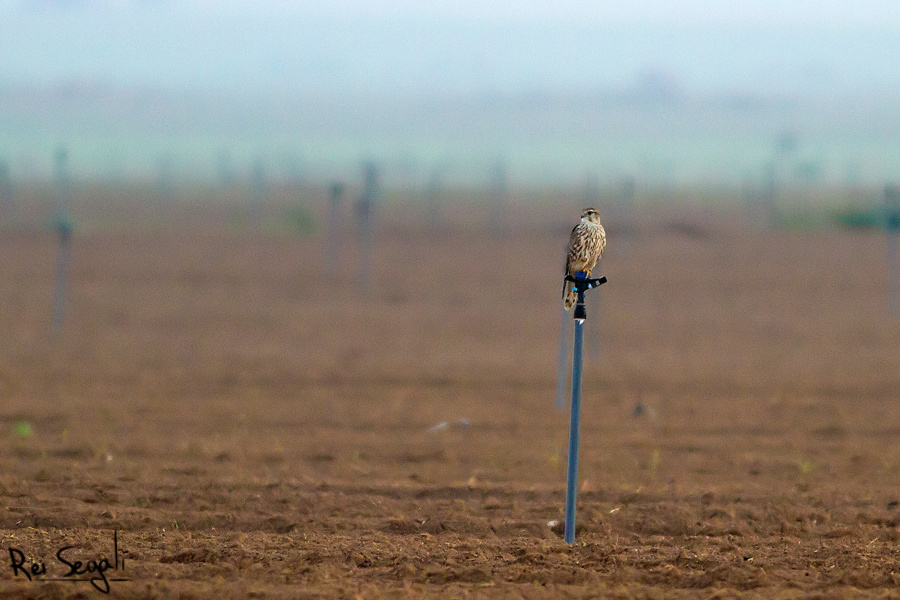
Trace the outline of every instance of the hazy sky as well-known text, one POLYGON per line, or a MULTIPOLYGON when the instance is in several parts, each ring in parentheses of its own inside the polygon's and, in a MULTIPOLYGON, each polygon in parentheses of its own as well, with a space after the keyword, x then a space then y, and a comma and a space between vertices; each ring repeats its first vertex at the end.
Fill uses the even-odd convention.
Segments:
POLYGON ((803 159, 841 179, 849 163, 864 165, 869 178, 896 177, 900 76, 900 0, 643 0, 639 2, 571 0, 0 0, 0 151, 15 156, 14 168, 38 173, 55 144, 68 142, 83 171, 154 168, 154 157, 175 152, 209 173, 221 148, 229 148, 246 163, 256 155, 300 149, 310 162, 356 168, 361 157, 400 161, 479 161, 492 165, 500 155, 522 175, 554 165, 571 176, 602 164, 608 172, 646 167, 688 180, 718 177, 740 178, 770 158, 773 141, 786 129, 801 135, 803 159), (597 102, 598 97, 659 89, 661 83, 695 101, 672 104, 597 102))
POLYGON ((660 73, 682 84, 685 90, 698 93, 837 94, 896 92, 900 89, 900 12, 896 0, 759 0, 750 3, 719 0, 645 0, 641 2, 598 2, 594 0, 465 0, 442 2, 415 0, 246 1, 240 0, 0 0, 0 84, 80 82, 186 89, 212 88, 247 91, 298 91, 320 93, 435 93, 584 92, 626 88, 647 73, 660 73))
POLYGON ((503 21, 541 20, 604 24, 727 24, 778 26, 809 26, 844 27, 900 25, 900 13, 895 0, 758 0, 750 1, 718 0, 643 0, 639 2, 599 2, 595 0, 557 0, 553 2, 542 0, 462 0, 439 2, 416 0, 330 0, 317 2, 308 0, 270 0, 255 2, 244 0, 0 0, 0 7, 14 12, 51 10, 130 10, 137 7, 152 10, 175 9, 207 13, 254 15, 271 14, 317 16, 445 19, 450 18, 503 21))
MULTIPOLYGON (((886 24, 900 25, 900 14, 896 2, 889 0, 865 0, 851 3, 844 0, 761 0, 737 2, 733 0, 646 0, 639 2, 599 2, 595 0, 564 0, 552 2, 541 0, 468 0, 452 2, 424 2, 420 0, 337 0, 319 3, 281 0, 267 3, 267 7, 254 9, 302 13, 312 15, 345 15, 349 13, 361 13, 377 17, 455 18, 503 21, 548 20, 559 22, 607 24, 710 24, 834 26, 882 26, 886 24)), ((231 7, 240 11, 241 2, 198 1, 196 5, 210 7, 231 7)))

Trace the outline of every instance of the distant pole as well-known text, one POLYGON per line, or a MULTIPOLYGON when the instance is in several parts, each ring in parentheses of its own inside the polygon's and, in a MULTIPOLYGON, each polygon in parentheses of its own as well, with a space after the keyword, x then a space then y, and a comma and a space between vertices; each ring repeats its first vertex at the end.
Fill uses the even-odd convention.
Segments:
POLYGON ((230 153, 226 148, 218 154, 216 161, 216 169, 220 185, 224 188, 228 188, 234 185, 235 181, 235 176, 232 158, 230 153))
POLYGON ((560 314, 561 312, 558 340, 557 384, 556 395, 556 409, 563 410, 565 406, 565 397, 568 391, 567 384, 567 350, 566 346, 568 341, 567 312, 564 307, 560 307, 560 314))
POLYGON ((584 294, 588 290, 606 283, 606 278, 588 279, 585 272, 578 272, 574 278, 566 277, 577 292, 577 301, 574 312, 575 326, 570 414, 569 442, 564 536, 567 544, 574 544, 576 512, 580 426, 580 415, 582 382, 584 323, 587 317, 584 294))
POLYGON ((886 227, 887 270, 888 280, 889 310, 890 314, 895 317, 900 316, 900 267, 898 267, 898 238, 900 238, 900 189, 895 185, 890 185, 885 188, 886 227))
POLYGON ((298 154, 293 151, 284 155, 281 161, 285 179, 289 186, 294 187, 299 187, 303 181, 303 167, 302 162, 298 154))
POLYGON ((789 131, 784 131, 775 142, 773 161, 767 167, 765 173, 765 192, 764 197, 767 221, 770 227, 777 227, 782 220, 782 216, 779 204, 779 195, 788 159, 794 153, 798 146, 798 140, 796 135, 789 131))
POLYGON ((741 200, 745 219, 752 225, 756 218, 756 202, 758 195, 753 181, 751 177, 745 176, 742 182, 741 189, 741 200))
POLYGON ((69 185, 67 169, 68 151, 63 147, 59 147, 56 151, 54 155, 53 196, 53 219, 57 223, 65 219, 68 212, 69 190, 69 185))
POLYGON ((337 182, 333 182, 330 186, 330 196, 328 218, 328 252, 327 262, 330 276, 334 276, 337 272, 340 262, 340 227, 341 223, 340 214, 340 204, 344 189, 343 183, 337 182))
POLYGON ((764 174, 764 180, 763 205, 767 222, 770 227, 776 227, 779 221, 778 198, 779 193, 777 175, 777 167, 775 163, 770 163, 765 167, 764 174))
POLYGON ((624 251, 627 252, 631 238, 635 236, 637 228, 636 221, 635 197, 636 182, 634 176, 626 176, 621 183, 619 201, 622 208, 625 235, 623 239, 624 251))
POLYGON ((251 168, 250 175, 250 196, 248 208, 248 214, 249 218, 252 223, 258 223, 261 214, 263 202, 268 190, 267 185, 265 168, 263 160, 260 158, 255 161, 251 168))
POLYGON ((861 178, 861 171, 858 163, 850 162, 846 166, 845 177, 845 181, 847 197, 846 200, 847 204, 851 206, 857 203, 860 190, 861 178))
POLYGON ((174 198, 173 171, 172 159, 167 155, 162 155, 156 160, 157 173, 156 186, 161 205, 166 209, 170 207, 174 198))
POLYGON ((6 219, 10 218, 13 207, 14 209, 13 191, 8 162, 0 161, 0 211, 6 212, 6 219))
POLYGON ((494 235, 499 236, 506 236, 508 229, 507 225, 508 183, 508 169, 504 161, 498 161, 494 168, 492 186, 492 190, 493 200, 492 205, 494 235))
POLYGON ((61 219, 57 225, 59 235, 60 249, 58 258, 56 282, 54 296, 52 314, 52 333, 55 338, 61 333, 63 322, 63 314, 65 295, 65 290, 70 252, 72 229, 71 223, 65 219, 61 219))
POLYGON ((60 244, 58 259, 56 281, 52 311, 51 327, 54 338, 60 334, 63 322, 63 313, 66 281, 70 254, 70 247, 72 231, 72 225, 68 215, 69 205, 69 185, 67 169, 68 151, 61 145, 54 154, 53 197, 53 223, 58 232, 60 244))
POLYGON ((628 176, 623 180, 621 191, 621 199, 626 211, 628 228, 633 232, 636 228, 635 192, 636 186, 636 179, 632 176, 628 176))
POLYGON ((363 190, 357 205, 357 215, 359 220, 360 238, 360 251, 359 280, 363 291, 368 288, 374 249, 374 234, 373 230, 374 208, 379 192, 379 175, 377 166, 371 162, 367 162, 363 169, 364 173, 363 190))
POLYGON ((443 223, 443 217, 441 192, 442 188, 441 173, 439 167, 434 167, 431 172, 426 191, 426 209, 428 213, 427 217, 429 224, 434 228, 440 227, 443 223))

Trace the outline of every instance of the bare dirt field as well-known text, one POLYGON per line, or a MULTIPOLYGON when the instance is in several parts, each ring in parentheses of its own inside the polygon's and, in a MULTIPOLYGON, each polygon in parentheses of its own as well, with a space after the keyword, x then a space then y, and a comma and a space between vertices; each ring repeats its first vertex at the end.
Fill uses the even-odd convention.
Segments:
POLYGON ((500 239, 465 220, 434 232, 405 223, 397 207, 385 209, 367 292, 355 284, 358 255, 351 221, 337 272, 328 274, 324 232, 307 235, 232 223, 218 211, 197 211, 171 227, 83 227, 75 231, 65 324, 58 340, 49 334, 57 244, 52 231, 0 230, 0 598, 102 598, 89 582, 60 581, 69 569, 55 556, 61 547, 68 562, 107 558, 114 566, 113 532, 117 530, 119 567, 106 572, 113 598, 368 598, 444 597, 799 598, 900 597, 900 319, 886 319, 884 236, 873 231, 769 231, 691 214, 647 220, 632 238, 611 222, 609 248, 601 270, 610 279, 591 304, 587 332, 577 542, 568 547, 550 522, 563 520, 568 413, 554 409, 562 250, 578 211, 527 210, 500 239), (25 578, 32 559, 44 563, 47 573, 25 578))

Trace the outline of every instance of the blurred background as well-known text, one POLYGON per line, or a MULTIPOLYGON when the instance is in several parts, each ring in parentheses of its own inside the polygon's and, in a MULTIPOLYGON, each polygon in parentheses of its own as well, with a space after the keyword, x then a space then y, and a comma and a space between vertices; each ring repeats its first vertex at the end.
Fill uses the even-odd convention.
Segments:
POLYGON ((361 161, 376 161, 387 185, 425 189, 433 181, 471 186, 494 185, 499 164, 513 186, 577 186, 631 176, 648 186, 693 186, 764 189, 774 176, 783 185, 829 187, 880 186, 900 175, 900 12, 890 0, 854 2, 761 0, 726 6, 711 0, 657 0, 614 7, 583 0, 464 2, 433 6, 411 0, 242 2, 234 0, 0 0, 0 163, 7 179, 26 181, 50 180, 56 150, 67 149, 69 174, 85 180, 161 182, 165 185, 250 179, 255 171, 269 178, 314 183, 360 171, 361 161))
POLYGON ((271 537, 253 537, 239 554, 221 554, 223 533, 311 535, 315 548, 296 538, 298 556, 252 572, 267 585, 285 585, 294 564, 304 584, 347 576, 343 597, 357 595, 361 569, 396 582, 432 558, 417 533, 457 535, 473 552, 456 555, 464 576, 476 551, 496 574, 461 581, 545 581, 594 585, 596 564, 643 583, 656 571, 685 589, 710 590, 722 578, 740 592, 790 578, 791 592, 834 577, 853 559, 876 576, 842 578, 844 585, 895 585, 900 466, 900 190, 886 191, 900 179, 900 13, 896 0, 645 0, 641 3, 586 0, 329 0, 0 0, 0 498, 0 529, 38 537, 48 528, 128 530, 136 580, 240 581, 270 548, 271 537), (606 543, 519 561, 519 536, 539 543, 561 517, 573 349, 571 313, 562 313, 560 296, 567 236, 585 205, 598 207, 610 240, 598 270, 610 283, 588 294, 581 475, 586 535, 606 543), (355 533, 380 543, 405 536, 413 553, 378 550, 390 561, 358 559, 355 533), (816 576, 782 548, 796 535, 816 576), (184 557, 191 548, 204 530, 213 552, 184 557), (480 552, 482 540, 515 539, 516 545, 480 552), (674 574, 660 560, 675 547, 674 574))

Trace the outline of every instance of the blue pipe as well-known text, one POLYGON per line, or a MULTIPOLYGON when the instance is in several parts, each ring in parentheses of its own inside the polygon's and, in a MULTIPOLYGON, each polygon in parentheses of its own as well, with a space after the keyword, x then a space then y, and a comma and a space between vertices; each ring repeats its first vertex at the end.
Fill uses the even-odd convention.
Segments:
POLYGON ((900 237, 900 231, 888 229, 887 234, 888 287, 889 305, 889 309, 890 315, 895 317, 900 316, 900 272, 898 272, 898 237, 900 237))
POLYGON ((578 462, 580 423, 580 405, 581 401, 584 324, 583 320, 575 320, 572 390, 570 412, 570 430, 568 460, 567 489, 565 511, 565 543, 570 544, 574 543, 575 533, 576 502, 577 496, 578 462))
POLYGON ((61 223, 59 227, 60 243, 60 251, 58 262, 56 285, 54 297, 52 319, 52 332, 54 336, 58 336, 62 328, 65 289, 70 253, 71 226, 66 223, 61 223))

